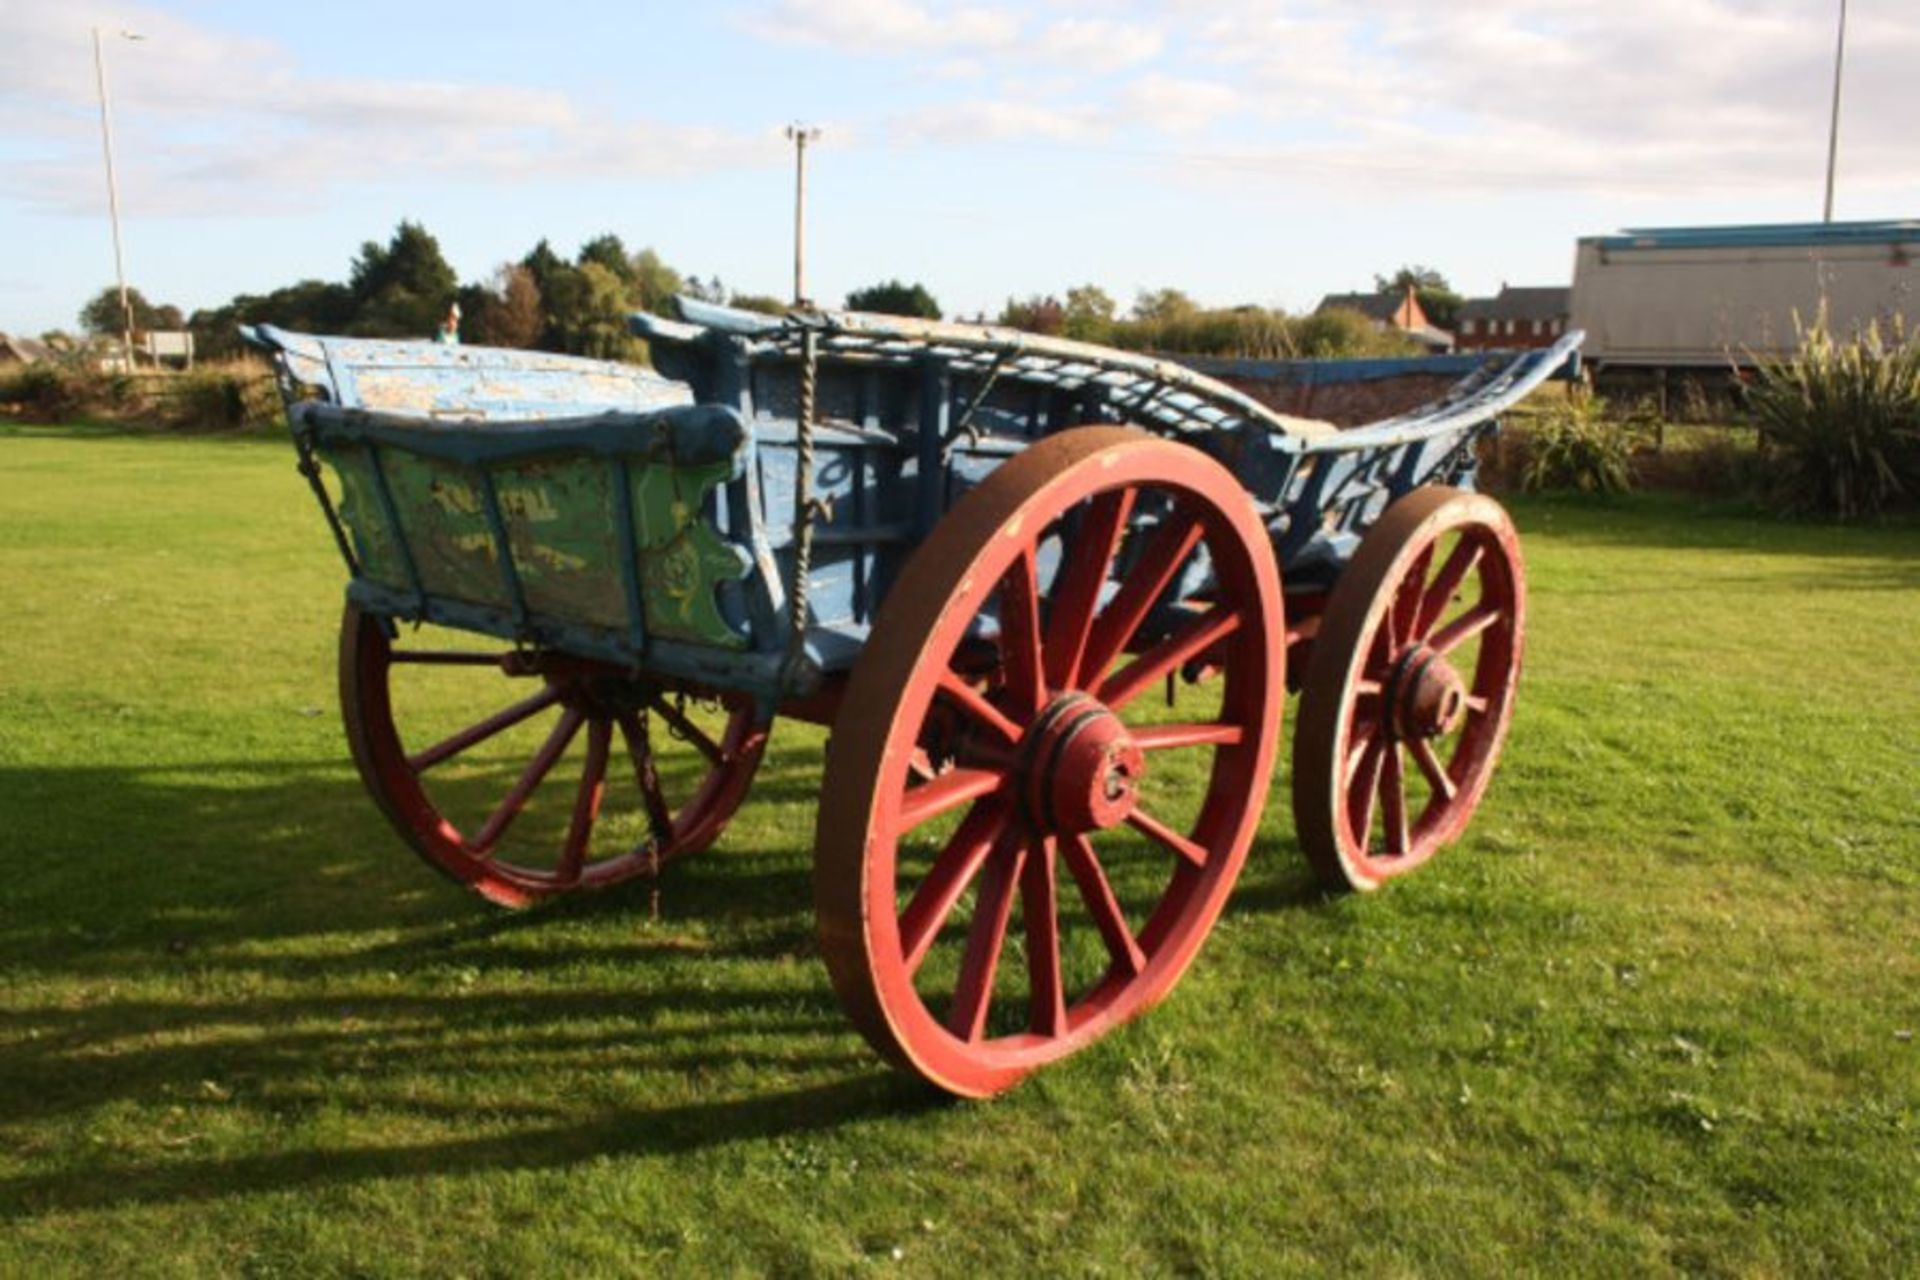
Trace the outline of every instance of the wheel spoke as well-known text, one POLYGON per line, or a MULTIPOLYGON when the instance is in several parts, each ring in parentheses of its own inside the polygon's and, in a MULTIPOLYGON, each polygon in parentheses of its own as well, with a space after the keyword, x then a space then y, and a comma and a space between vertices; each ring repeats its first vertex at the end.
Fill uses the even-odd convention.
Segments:
POLYGON ((901 915, 899 927, 902 954, 908 972, 916 972, 963 893, 1007 833, 1009 818, 1003 805, 982 804, 969 814, 938 856, 901 915))
POLYGON ((685 716, 683 712, 662 697, 656 696, 650 704, 678 733, 714 765, 721 765, 724 761, 722 749, 702 729, 685 716))
POLYGON ((1127 816, 1126 822, 1137 831, 1167 848, 1195 867, 1204 867, 1209 857, 1208 851, 1185 836, 1175 831, 1139 807, 1135 807, 1127 816))
POLYGON ((1431 648, 1442 654, 1449 652, 1467 640, 1481 633, 1501 619, 1503 613, 1497 608, 1483 603, 1464 613, 1433 634, 1428 643, 1431 648))
POLYGON ((1237 746, 1245 740, 1245 729, 1242 725, 1225 723, 1181 723, 1145 725, 1131 730, 1133 741, 1144 751, 1148 751, 1208 745, 1237 746))
POLYGON ((495 846, 510 824, 524 808, 527 801, 567 748, 584 719, 583 713, 569 707, 534 757, 497 808, 492 813, 473 843, 474 850, 484 855, 495 846))
POLYGON ((1004 775, 994 770, 956 766, 929 781, 906 791, 901 805, 899 828, 903 833, 931 819, 992 792, 1004 782, 1004 775))
POLYGON ((1099 494, 1091 502, 1081 528, 1070 541, 1062 534, 1064 564, 1052 591, 1052 606, 1045 635, 1045 671, 1050 685, 1055 688, 1077 688, 1081 673, 1082 659, 1102 589, 1134 505, 1135 493, 1131 488, 1099 494))
POLYGON ((1416 623, 1413 639, 1418 639, 1431 633, 1467 576, 1478 563, 1482 550, 1480 541, 1464 535, 1441 567, 1440 571, 1426 591, 1416 623))
POLYGON ((1374 812, 1383 762, 1391 744, 1373 736, 1361 753, 1353 771, 1353 779, 1348 790, 1346 809, 1354 825, 1355 845, 1364 851, 1370 846, 1374 812))
POLYGON ((1410 849, 1403 759, 1397 742, 1387 741, 1380 783, 1381 800, 1386 827, 1385 840, 1385 853, 1404 856, 1410 849))
POLYGON ((672 838, 673 826, 670 808, 665 800, 647 732, 635 713, 629 711, 621 715, 618 721, 635 773, 648 820, 650 835, 657 849, 668 844, 672 838))
POLYGON ((1235 632, 1241 625, 1242 615, 1223 606, 1216 606, 1191 619, 1103 682, 1096 696, 1111 709, 1117 710, 1186 662, 1235 632))
POLYGON ((1114 961, 1129 975, 1137 975, 1145 968, 1146 956, 1135 938, 1088 837, 1083 833, 1075 833, 1061 846, 1064 859, 1079 888, 1081 896, 1114 961))
POLYGON ((1417 764, 1433 791, 1445 801, 1451 801, 1459 789, 1438 757, 1431 740, 1424 738, 1415 738, 1411 743, 1411 748, 1417 764))
POLYGON ((1003 948, 1015 890, 1026 855, 1024 842, 1016 842, 1009 848, 997 849, 980 874, 978 892, 956 989, 947 1021, 949 1031, 971 1043, 981 1038, 990 1004, 999 958, 1003 948))
POLYGON ((1021 705, 1037 712, 1046 702, 1048 692, 1043 665, 1037 564, 1033 547, 1023 548, 1002 582, 1000 616, 1004 664, 1008 686, 1021 705))
POLYGON ((395 649, 390 651, 390 660, 396 664, 409 664, 501 667, 502 655, 470 651, 407 650, 395 649))
POLYGON ((611 723, 602 717, 589 722, 587 754, 566 838, 556 876, 563 885, 578 882, 603 798, 611 734, 611 723))
POLYGON ((1429 544, 1419 551, 1395 590, 1390 610, 1391 620, 1390 624, 1396 644, 1407 644, 1413 637, 1424 595, 1427 573, 1431 566, 1433 546, 1429 544))
POLYGON ((1058 1036, 1066 1032, 1066 1011, 1061 967, 1056 868, 1056 841, 1051 837, 1037 837, 1030 845, 1021 878, 1022 913, 1026 936, 1030 999, 1030 1031, 1043 1036, 1058 1036))
POLYGON ((1086 683, 1096 682, 1133 639, 1151 609, 1173 581, 1204 533, 1198 520, 1177 511, 1155 533, 1140 558, 1094 626, 1081 671, 1086 683))
POLYGON ((539 692, 456 733, 431 747, 408 758, 407 764, 417 775, 470 748, 520 723, 555 703, 561 696, 559 689, 549 684, 539 692))
POLYGON ((957 673, 949 671, 943 675, 938 688, 972 717, 975 721, 996 734, 1008 744, 1017 743, 1023 734, 1023 729, 957 673))

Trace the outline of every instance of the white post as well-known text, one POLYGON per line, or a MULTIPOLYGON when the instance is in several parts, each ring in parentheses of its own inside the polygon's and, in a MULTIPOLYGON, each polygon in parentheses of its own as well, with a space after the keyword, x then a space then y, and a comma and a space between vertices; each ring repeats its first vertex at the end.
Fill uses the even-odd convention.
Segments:
POLYGON ((126 282, 119 216, 119 205, 114 160, 109 96, 99 27, 93 26, 92 36, 102 133, 116 274, 123 321, 123 356, 126 371, 131 372, 134 366, 133 339, 134 320, 126 282))
POLYGON ((1846 27, 1847 5, 1846 0, 1840 0, 1828 153, 1823 221, 1829 223, 1833 222, 1833 216, 1839 117, 1840 113, 1846 27))
POLYGON ((821 130, 796 123, 786 128, 786 136, 796 144, 796 176, 794 222, 794 305, 799 308, 809 305, 806 293, 804 271, 805 229, 805 155, 808 144, 820 138, 821 130))

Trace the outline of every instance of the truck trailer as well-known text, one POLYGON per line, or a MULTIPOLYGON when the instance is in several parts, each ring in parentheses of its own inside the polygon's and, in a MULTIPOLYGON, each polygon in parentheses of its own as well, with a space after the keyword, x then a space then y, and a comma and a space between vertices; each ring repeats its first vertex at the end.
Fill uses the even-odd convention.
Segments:
POLYGON ((1824 307, 1831 330, 1846 335, 1871 322, 1903 317, 1909 328, 1920 326, 1920 219, 1881 221, 1636 229, 1578 240, 1571 308, 1571 328, 1586 331, 1586 358, 1597 380, 1658 382, 1663 391, 1669 374, 1683 374, 1686 381, 1713 380, 1794 350, 1801 326, 1812 323, 1824 307))

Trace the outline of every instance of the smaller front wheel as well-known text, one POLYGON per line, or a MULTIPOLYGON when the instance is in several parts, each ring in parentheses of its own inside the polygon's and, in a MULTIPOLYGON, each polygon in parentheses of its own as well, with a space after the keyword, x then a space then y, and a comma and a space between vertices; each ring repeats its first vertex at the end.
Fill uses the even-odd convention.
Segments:
POLYGON ((1504 509, 1489 496, 1428 485, 1395 502, 1367 534, 1335 586, 1308 659, 1293 753, 1293 795, 1296 830, 1317 877, 1331 889, 1367 891, 1420 866, 1464 831, 1491 778, 1511 719, 1523 648, 1525 580, 1517 533, 1504 509))

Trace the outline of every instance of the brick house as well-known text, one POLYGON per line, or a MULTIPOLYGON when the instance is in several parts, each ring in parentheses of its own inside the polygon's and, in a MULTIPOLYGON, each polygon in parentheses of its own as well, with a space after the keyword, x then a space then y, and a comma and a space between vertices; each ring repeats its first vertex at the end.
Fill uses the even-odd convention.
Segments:
POLYGON ((1413 289, 1409 286, 1402 296, 1389 293, 1345 293, 1325 295, 1315 309, 1315 314, 1335 309, 1359 311, 1381 328, 1394 328, 1406 333, 1430 352, 1443 352, 1453 349, 1453 336, 1432 324, 1413 289))
POLYGON ((1454 342, 1459 349, 1525 349, 1549 346, 1567 331, 1569 321, 1571 289, 1564 287, 1516 287, 1504 285, 1497 297, 1472 299, 1464 304, 1454 342))

